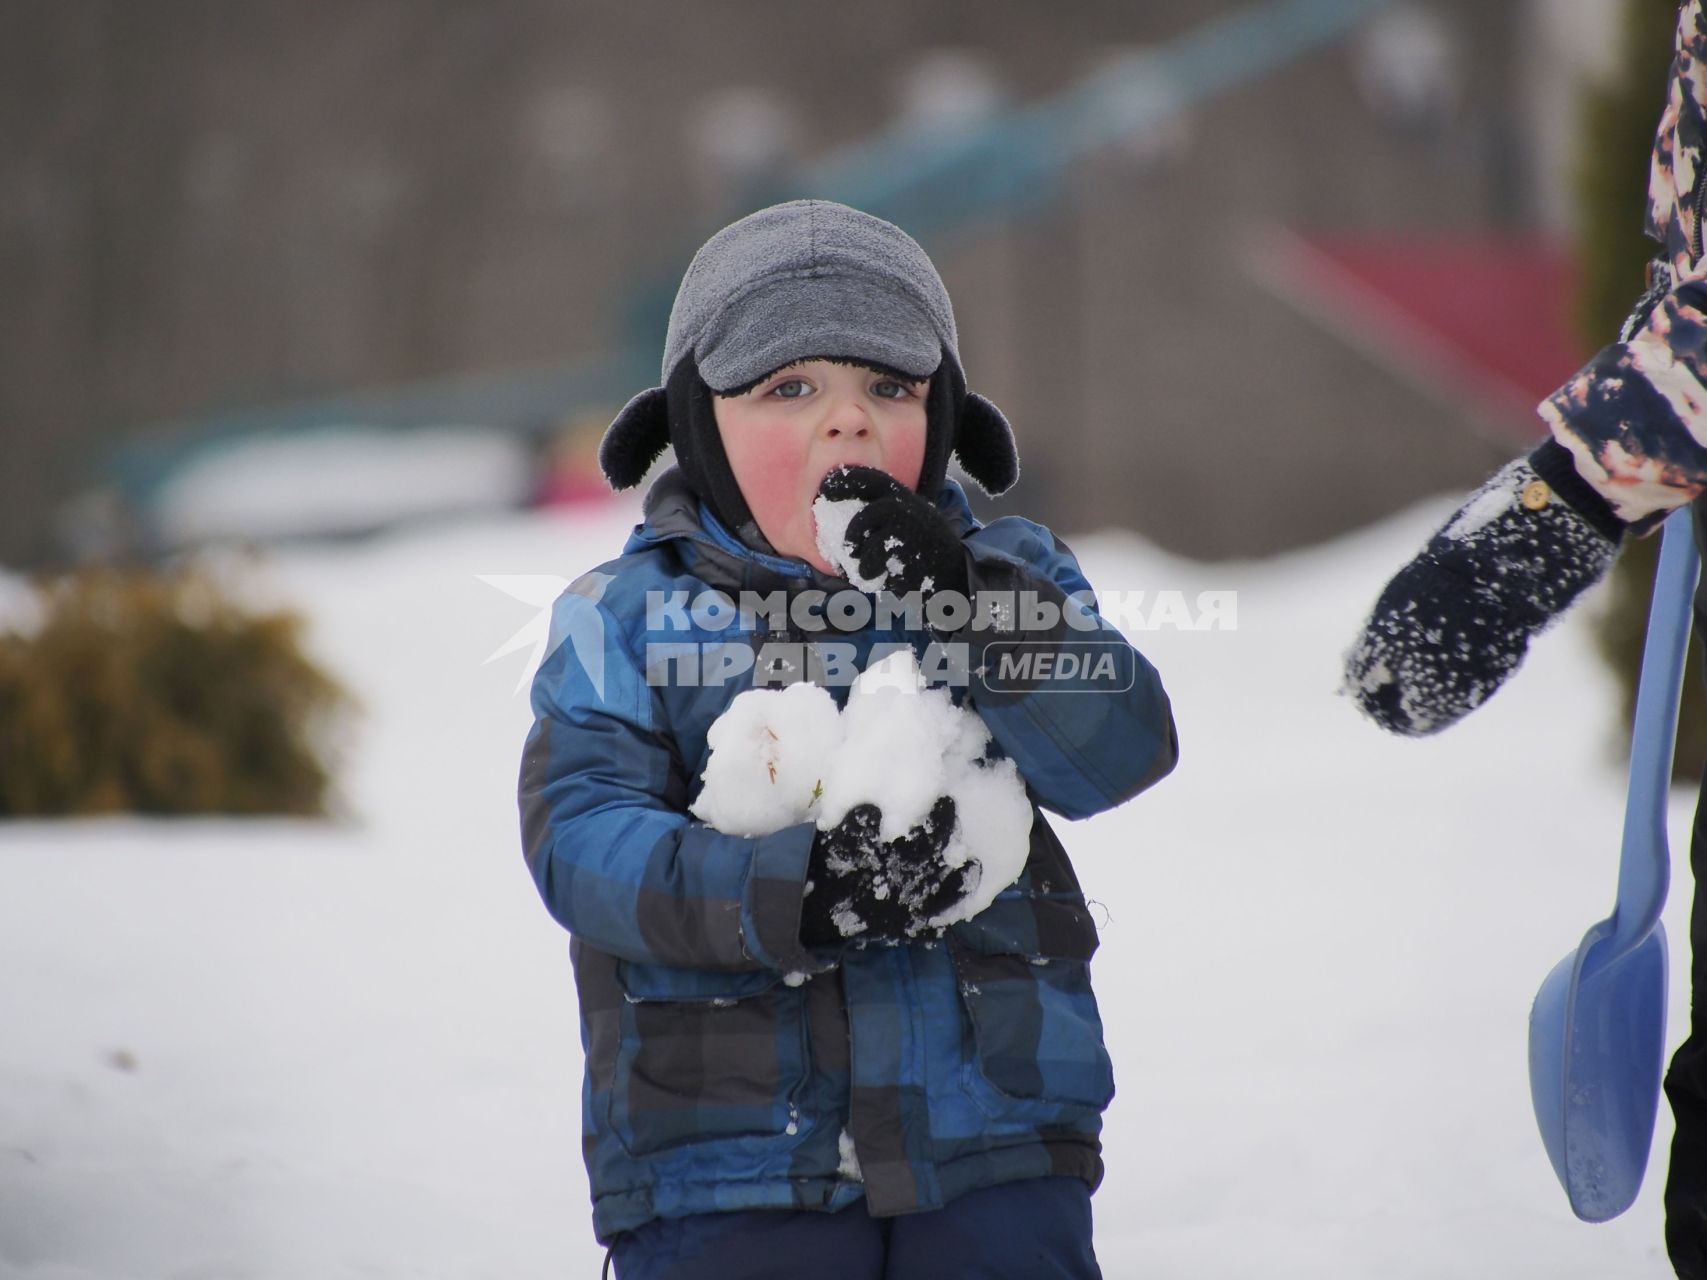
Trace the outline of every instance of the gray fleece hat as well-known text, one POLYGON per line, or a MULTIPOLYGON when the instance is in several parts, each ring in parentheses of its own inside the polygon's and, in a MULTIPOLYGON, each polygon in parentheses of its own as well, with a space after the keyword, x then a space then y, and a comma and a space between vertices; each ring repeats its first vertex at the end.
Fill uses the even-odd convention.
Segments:
POLYGON ((668 325, 659 386, 634 397, 612 424, 601 445, 601 465, 614 488, 637 485, 671 440, 665 389, 690 357, 707 388, 730 393, 798 360, 826 357, 867 362, 919 379, 944 370, 950 407, 938 446, 944 467, 951 449, 969 475, 991 494, 1003 491, 1017 479, 1017 456, 1010 427, 994 404, 966 391, 952 306, 939 274, 919 244, 893 224, 837 202, 801 199, 759 210, 720 230, 701 247, 682 278, 668 325))

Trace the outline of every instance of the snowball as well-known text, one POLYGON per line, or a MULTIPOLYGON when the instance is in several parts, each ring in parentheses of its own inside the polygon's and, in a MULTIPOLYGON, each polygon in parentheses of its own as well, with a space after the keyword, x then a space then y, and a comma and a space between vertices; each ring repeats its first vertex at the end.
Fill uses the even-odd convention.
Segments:
POLYGON ((964 900, 930 923, 940 926, 971 918, 990 904, 1000 892, 1018 878, 1028 857, 1032 809, 1016 765, 1011 759, 1003 758, 961 766, 949 783, 948 793, 954 797, 957 808, 957 826, 944 852, 944 860, 953 867, 975 858, 981 867, 978 880, 964 900))
MULTIPOLYGON (((856 804, 873 803, 881 810, 880 838, 893 840, 923 822, 940 796, 954 799, 958 818, 942 856, 951 868, 975 859, 981 869, 966 899, 929 923, 941 926, 973 917, 1019 877, 1028 856, 1032 809, 1016 765, 1007 758, 985 759, 991 734, 977 713, 955 705, 946 689, 927 687, 911 649, 901 648, 876 660, 853 682, 845 711, 838 713, 827 690, 801 683, 778 690, 750 690, 739 695, 711 727, 703 788, 691 811, 719 831, 758 837, 800 822, 814 821, 821 831, 835 827, 856 804)), ((844 932, 858 932, 860 920, 838 921, 844 932)))
MULTIPOLYGON (((852 555, 847 540, 847 529, 850 522, 866 504, 860 499, 834 500, 821 496, 814 500, 812 508, 815 524, 815 543, 826 561, 840 571, 847 580, 860 591, 876 594, 884 590, 888 577, 888 571, 871 580, 861 576, 857 560, 852 555)), ((899 567, 892 558, 887 569, 891 572, 899 567)))
POLYGON ((695 816, 725 834, 762 836, 804 820, 818 797, 819 787, 842 736, 841 719, 833 698, 827 690, 805 682, 778 689, 752 689, 738 695, 708 730, 707 741, 712 750, 704 772, 705 785, 690 810, 695 816))
POLYGON ((881 839, 896 839, 925 820, 937 798, 946 794, 946 767, 956 758, 982 755, 990 734, 977 714, 955 707, 946 689, 927 689, 911 649, 900 649, 872 664, 854 681, 843 716, 843 749, 838 753, 835 770, 826 778, 819 827, 834 827, 853 806, 870 800, 882 809, 881 839))

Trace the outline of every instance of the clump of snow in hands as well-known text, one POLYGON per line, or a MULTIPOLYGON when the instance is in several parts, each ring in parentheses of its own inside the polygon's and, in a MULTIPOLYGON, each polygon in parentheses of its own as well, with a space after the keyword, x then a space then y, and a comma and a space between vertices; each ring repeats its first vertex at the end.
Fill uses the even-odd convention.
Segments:
MULTIPOLYGON (((847 540, 847 527, 866 504, 861 498, 834 500, 820 496, 813 503, 816 545, 826 561, 835 567, 858 590, 873 594, 885 591, 890 574, 901 571, 903 566, 899 558, 891 555, 886 562, 885 571, 873 578, 865 578, 847 540)), ((894 551, 902 546, 899 539, 892 537, 885 541, 885 550, 894 551)), ((927 590, 931 583, 927 578, 924 585, 927 590)))
POLYGON ((846 709, 839 713, 827 689, 802 683, 778 690, 750 690, 739 695, 711 728, 704 786, 691 811, 719 831, 757 837, 810 820, 823 831, 835 827, 856 804, 873 803, 882 811, 881 838, 894 840, 922 822, 939 796, 955 800, 958 820, 942 856, 951 867, 975 860, 980 868, 976 885, 962 902, 932 922, 941 925, 973 917, 1019 877, 1028 855, 1031 807, 1016 766, 1007 758, 985 759, 990 732, 974 712, 955 706, 946 690, 927 688, 911 650, 899 650, 872 664, 851 686, 846 709))
POLYGON ((705 786, 691 811, 721 832, 751 836, 767 834, 804 820, 817 797, 820 783, 843 736, 839 711, 830 695, 821 687, 800 683, 775 690, 751 690, 738 696, 710 728, 706 737, 711 751, 704 773, 705 786))
POLYGON ((815 525, 815 542, 823 558, 838 570, 857 589, 874 594, 883 591, 889 574, 885 573, 873 579, 864 578, 860 573, 858 563, 852 554, 847 538, 847 529, 853 519, 866 504, 863 500, 855 498, 835 500, 820 495, 814 501, 812 508, 815 525))

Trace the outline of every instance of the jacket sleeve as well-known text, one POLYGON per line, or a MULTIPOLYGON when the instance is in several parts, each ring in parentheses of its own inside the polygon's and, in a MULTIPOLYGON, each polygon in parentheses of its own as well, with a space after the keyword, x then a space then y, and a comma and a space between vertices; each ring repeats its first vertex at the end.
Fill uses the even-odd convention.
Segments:
POLYGON ((1038 803, 1070 819, 1087 817, 1129 800, 1168 774, 1177 762, 1178 741, 1169 701, 1154 666, 1097 612, 1095 596, 1071 553, 1047 528, 1015 517, 1005 517, 965 538, 972 599, 1004 603, 996 616, 981 609, 989 626, 965 625, 949 639, 968 645, 969 699, 1018 768, 1038 803), (1048 675, 1037 660, 1048 654, 1048 675))
POLYGON ((1707 273, 1702 264, 1703 216, 1707 209, 1707 24, 1701 0, 1686 0, 1680 7, 1666 102, 1652 148, 1645 229, 1661 248, 1648 289, 1618 336, 1539 408, 1555 440, 1572 454, 1577 470, 1623 521, 1644 533, 1672 510, 1707 492, 1707 273))
POLYGON ((1697 275, 1645 300, 1646 312, 1633 317, 1622 340, 1604 348, 1569 381, 1538 408, 1554 439, 1571 453, 1576 469, 1623 521, 1643 532, 1668 512, 1692 501, 1707 490, 1707 278, 1697 275))
POLYGON ((518 797, 525 859, 549 911, 569 932, 597 949, 631 961, 697 969, 811 971, 826 967, 803 949, 797 935, 813 826, 803 823, 758 839, 722 834, 686 813, 689 779, 661 713, 661 704, 609 612, 571 587, 554 606, 551 647, 532 684, 533 722, 523 750, 518 797))

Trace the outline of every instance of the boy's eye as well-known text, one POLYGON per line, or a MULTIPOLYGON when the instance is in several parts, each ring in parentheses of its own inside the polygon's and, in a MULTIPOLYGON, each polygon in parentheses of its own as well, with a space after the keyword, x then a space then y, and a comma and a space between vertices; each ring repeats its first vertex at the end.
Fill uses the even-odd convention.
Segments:
POLYGON ((809 389, 804 380, 797 378, 789 378, 778 383, 771 388, 771 393, 785 399, 800 398, 809 389))
POLYGON ((884 379, 874 384, 872 392, 881 398, 898 399, 905 399, 910 395, 911 389, 908 385, 891 379, 884 379))

